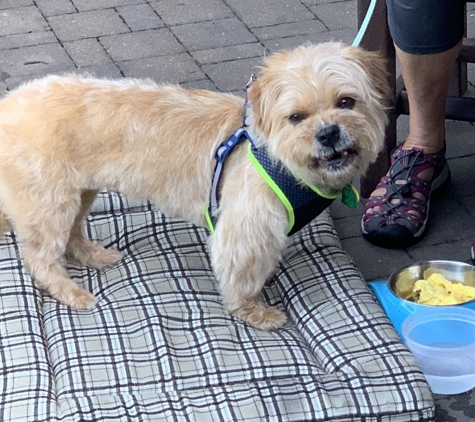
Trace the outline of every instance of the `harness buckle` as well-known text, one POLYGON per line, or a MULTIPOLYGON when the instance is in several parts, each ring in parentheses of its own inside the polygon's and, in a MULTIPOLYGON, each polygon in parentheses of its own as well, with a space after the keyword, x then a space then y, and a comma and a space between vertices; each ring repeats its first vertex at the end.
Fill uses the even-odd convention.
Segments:
POLYGON ((243 136, 245 136, 245 130, 241 127, 225 142, 224 142, 217 148, 215 158, 220 163, 224 163, 224 162, 234 149, 241 141, 243 136))

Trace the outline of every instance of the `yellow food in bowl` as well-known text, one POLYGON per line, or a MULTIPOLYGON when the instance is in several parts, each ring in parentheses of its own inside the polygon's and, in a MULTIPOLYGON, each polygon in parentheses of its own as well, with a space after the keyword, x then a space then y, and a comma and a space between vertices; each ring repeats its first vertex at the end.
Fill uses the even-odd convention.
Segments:
POLYGON ((434 273, 427 278, 416 281, 413 289, 414 297, 419 298, 415 301, 420 304, 431 305, 453 305, 463 303, 475 299, 475 288, 459 283, 453 283, 445 278, 444 276, 434 273))

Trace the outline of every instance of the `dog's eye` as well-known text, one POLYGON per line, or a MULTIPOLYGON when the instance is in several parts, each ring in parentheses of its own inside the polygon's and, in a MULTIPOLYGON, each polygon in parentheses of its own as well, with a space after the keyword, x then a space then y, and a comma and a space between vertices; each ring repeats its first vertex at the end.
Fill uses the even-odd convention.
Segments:
POLYGON ((350 97, 344 97, 340 99, 339 99, 336 105, 338 108, 347 109, 351 109, 354 107, 355 103, 355 99, 354 99, 350 97))
POLYGON ((292 123, 297 124, 307 118, 307 115, 306 115, 302 113, 295 113, 291 115, 288 118, 292 123))

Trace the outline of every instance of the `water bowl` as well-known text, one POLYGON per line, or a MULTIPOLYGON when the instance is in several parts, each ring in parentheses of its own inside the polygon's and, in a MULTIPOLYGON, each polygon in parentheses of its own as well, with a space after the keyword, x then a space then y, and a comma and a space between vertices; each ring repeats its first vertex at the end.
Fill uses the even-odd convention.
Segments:
POLYGON ((405 319, 401 328, 403 340, 416 359, 430 386, 433 393, 442 394, 457 394, 465 392, 475 387, 475 310, 454 306, 426 307, 414 313, 405 319))

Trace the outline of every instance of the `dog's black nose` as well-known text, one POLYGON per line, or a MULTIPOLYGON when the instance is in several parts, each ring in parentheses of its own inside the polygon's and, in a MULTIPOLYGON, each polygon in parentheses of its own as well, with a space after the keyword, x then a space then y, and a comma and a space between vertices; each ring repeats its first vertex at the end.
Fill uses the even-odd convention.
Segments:
POLYGON ((340 137, 340 129, 338 125, 334 124, 327 124, 320 127, 317 131, 316 136, 316 140, 324 146, 327 147, 333 147, 339 141, 340 137))

